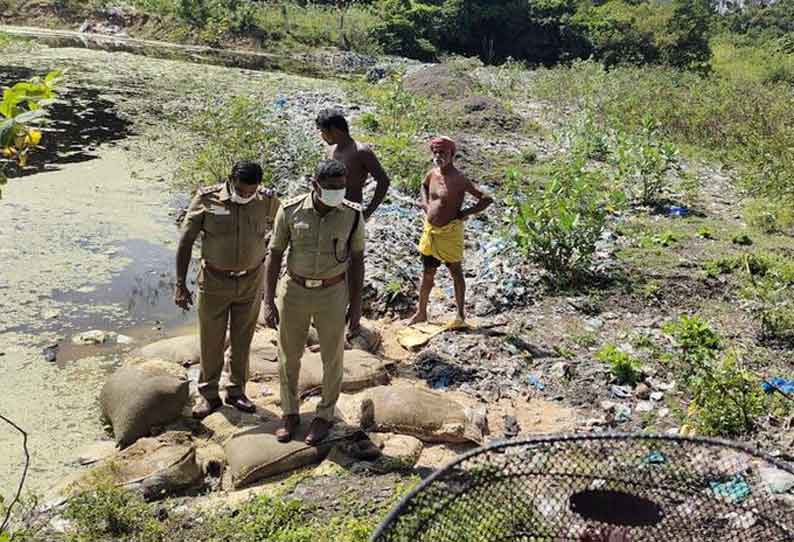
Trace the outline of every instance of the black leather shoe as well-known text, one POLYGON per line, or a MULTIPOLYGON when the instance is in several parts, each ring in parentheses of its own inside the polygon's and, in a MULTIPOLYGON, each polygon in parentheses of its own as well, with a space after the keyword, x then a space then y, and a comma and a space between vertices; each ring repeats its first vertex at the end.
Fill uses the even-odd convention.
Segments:
POLYGON ((229 397, 226 398, 226 404, 230 405, 243 412, 248 413, 254 413, 256 409, 255 405, 244 395, 239 395, 241 396, 229 397))
POLYGON ((208 399, 200 396, 196 403, 192 409, 192 417, 200 420, 205 418, 222 406, 222 402, 220 398, 208 399))

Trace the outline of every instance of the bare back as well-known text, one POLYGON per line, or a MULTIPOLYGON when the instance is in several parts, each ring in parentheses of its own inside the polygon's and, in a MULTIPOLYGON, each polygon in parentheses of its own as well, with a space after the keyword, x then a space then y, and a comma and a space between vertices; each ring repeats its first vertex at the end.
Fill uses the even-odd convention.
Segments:
POLYGON ((427 201, 427 219, 432 225, 440 227, 446 225, 459 217, 470 183, 460 171, 453 167, 451 171, 442 174, 438 167, 429 172, 423 184, 427 201))
POLYGON ((350 145, 343 149, 339 149, 337 145, 334 145, 329 149, 328 158, 340 161, 345 164, 347 171, 346 199, 356 203, 362 203, 363 197, 363 187, 368 176, 371 172, 369 166, 372 150, 366 145, 354 141, 354 145, 350 145))

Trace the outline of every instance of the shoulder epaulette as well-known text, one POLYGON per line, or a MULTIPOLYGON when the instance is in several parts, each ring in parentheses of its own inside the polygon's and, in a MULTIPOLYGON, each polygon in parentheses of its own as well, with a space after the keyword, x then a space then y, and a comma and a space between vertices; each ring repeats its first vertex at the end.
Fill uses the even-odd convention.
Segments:
POLYGON ((276 197, 276 193, 274 189, 262 186, 258 189, 258 193, 262 196, 270 198, 276 197))
POLYGON ((354 210, 354 211, 361 212, 363 211, 363 206, 360 204, 344 199, 343 201, 343 205, 344 205, 354 210))
POLYGON ((284 207, 288 207, 294 205, 303 201, 307 195, 308 194, 301 194, 303 195, 293 197, 288 199, 283 202, 282 206, 284 207))
POLYGON ((213 193, 218 192, 224 187, 224 183, 219 183, 219 184, 198 188, 198 194, 203 196, 209 194, 213 193))

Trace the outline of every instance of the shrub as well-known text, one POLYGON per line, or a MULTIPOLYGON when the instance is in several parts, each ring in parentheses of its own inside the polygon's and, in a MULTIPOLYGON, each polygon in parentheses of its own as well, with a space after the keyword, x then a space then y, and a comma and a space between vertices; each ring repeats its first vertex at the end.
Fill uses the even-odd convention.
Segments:
POLYGON ((68 501, 64 513, 65 518, 74 522, 72 539, 76 542, 102 540, 109 536, 113 539, 132 538, 140 542, 160 542, 165 540, 165 527, 154 517, 150 508, 141 498, 126 490, 108 485, 100 487, 90 493, 82 493, 68 501))
POLYGON ((752 429, 756 418, 766 411, 766 403, 760 380, 739 366, 738 358, 735 353, 730 352, 692 379, 689 386, 693 396, 690 411, 693 424, 701 434, 719 436, 738 436, 752 429))
POLYGON ((629 135, 619 131, 613 161, 617 171, 617 182, 632 202, 647 206, 657 203, 669 184, 670 173, 679 169, 678 157, 679 151, 675 146, 661 141, 659 135, 658 124, 651 115, 646 115, 643 119, 642 128, 638 135, 629 135))
POLYGON ((365 113, 358 121, 359 125, 368 132, 367 138, 376 149, 382 164, 393 180, 398 188, 411 195, 418 195, 420 187, 429 164, 429 158, 421 152, 417 135, 425 133, 433 127, 430 105, 426 100, 410 93, 403 88, 401 75, 396 75, 378 85, 364 85, 354 88, 365 99, 374 103, 376 111, 372 113, 365 113))
POLYGON ((549 272, 555 282, 563 284, 573 284, 589 270, 597 242, 605 226, 606 218, 603 202, 603 175, 585 170, 581 158, 552 164, 548 182, 538 195, 531 187, 514 182, 507 186, 513 193, 508 197, 515 241, 526 256, 549 272))
POLYGON ((794 225, 794 210, 785 202, 778 202, 774 203, 766 198, 754 198, 749 200, 744 207, 743 213, 745 221, 752 227, 757 229, 767 234, 781 233, 790 231, 794 225))
POLYGON ((288 178, 311 173, 322 154, 320 147, 307 139, 303 133, 290 129, 289 124, 278 118, 274 110, 270 106, 246 97, 234 97, 218 105, 210 105, 190 119, 189 130, 197 141, 190 149, 180 165, 176 178, 190 187, 218 182, 229 174, 234 163, 240 160, 253 160, 260 163, 264 171, 264 184, 271 185, 288 178))
POLYGON ((612 344, 607 344, 595 355, 598 360, 609 365, 610 371, 613 376, 619 383, 624 384, 634 385, 642 379, 641 364, 639 360, 620 350, 612 344))

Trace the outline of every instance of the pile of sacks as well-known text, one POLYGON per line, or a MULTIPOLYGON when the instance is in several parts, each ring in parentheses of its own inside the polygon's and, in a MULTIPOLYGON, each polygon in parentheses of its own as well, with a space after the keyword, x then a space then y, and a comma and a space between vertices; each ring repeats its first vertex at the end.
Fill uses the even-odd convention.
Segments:
MULTIPOLYGON (((373 470, 415 466, 425 443, 481 443, 487 431, 485 412, 468 409, 446 395, 407 383, 390 384, 390 364, 376 355, 382 339, 374 326, 366 322, 364 332, 347 346, 344 365, 343 392, 338 404, 337 421, 328 438, 315 447, 302 442, 314 414, 303 412, 300 430, 290 443, 278 443, 274 435, 282 413, 271 407, 279 404, 277 335, 273 330, 257 329, 251 349, 248 395, 258 406, 257 414, 244 414, 226 405, 198 423, 190 417, 191 385, 188 368, 200 363, 200 349, 197 335, 162 340, 141 348, 108 378, 99 396, 103 415, 111 426, 119 450, 64 487, 63 495, 86 488, 87 481, 110 475, 113 484, 140 487, 149 498, 158 498, 203 484, 210 477, 223 476, 224 483, 236 489, 307 465, 319 463, 330 455, 368 461, 373 470)), ((316 335, 311 333, 302 362, 299 389, 303 398, 320 393, 322 382, 322 362, 316 348, 316 335)))

